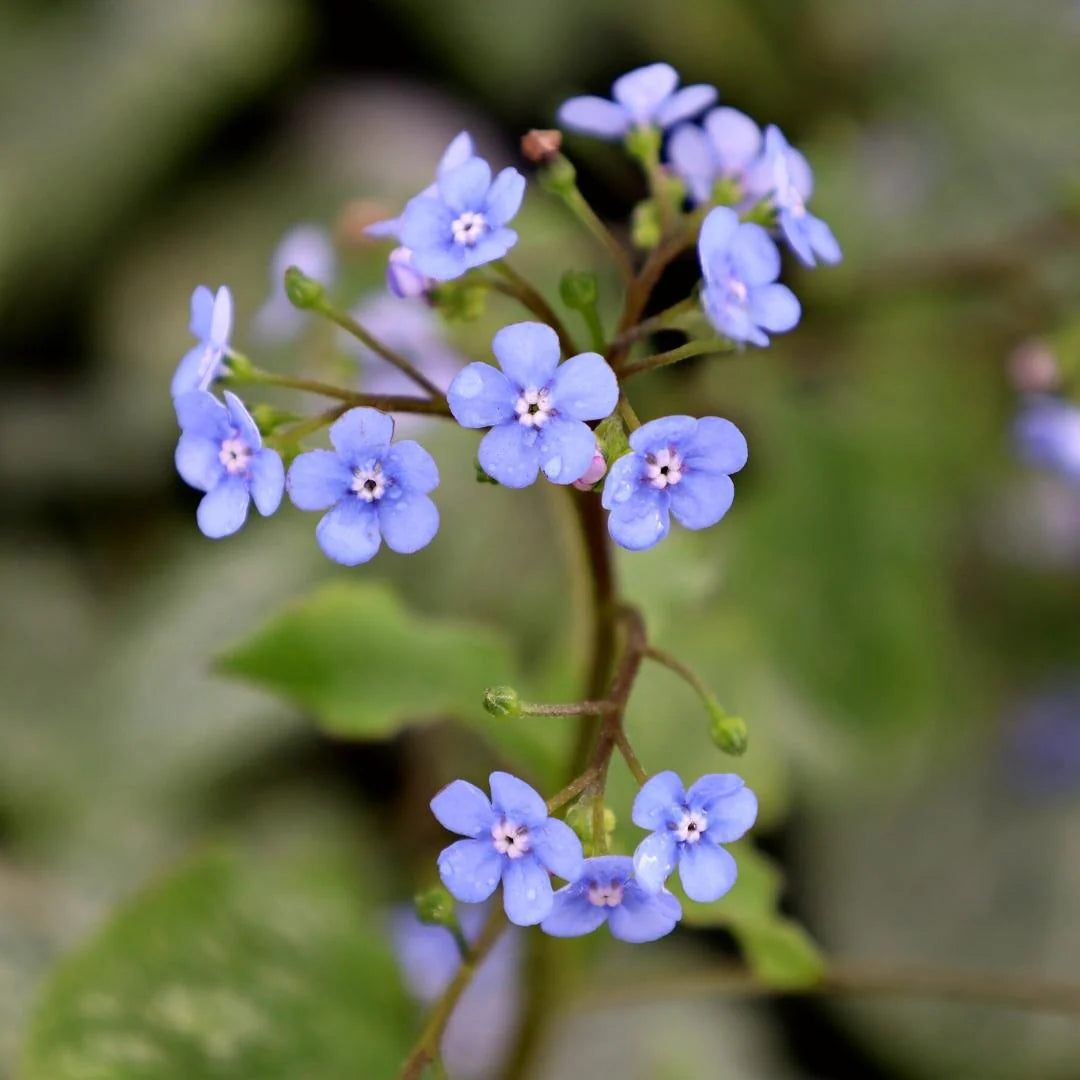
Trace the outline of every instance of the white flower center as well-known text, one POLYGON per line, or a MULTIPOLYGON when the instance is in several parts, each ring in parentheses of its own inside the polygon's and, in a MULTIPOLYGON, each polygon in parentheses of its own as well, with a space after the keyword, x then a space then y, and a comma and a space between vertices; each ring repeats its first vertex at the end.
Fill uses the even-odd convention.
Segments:
POLYGON ((231 436, 223 441, 219 454, 219 459, 229 475, 238 475, 247 471, 253 454, 251 449, 245 441, 239 436, 231 436))
POLYGON ((477 243, 487 228, 486 219, 482 213, 471 211, 465 211, 450 225, 454 241, 461 245, 471 247, 477 243))
POLYGON ((504 819, 492 826, 491 832, 496 851, 512 859, 518 859, 530 851, 531 846, 527 827, 508 820, 504 819))
POLYGON ((704 813, 686 810, 675 828, 675 832, 679 841, 687 843, 696 843, 700 840, 702 833, 707 829, 707 819, 704 813))
POLYGON ((646 477, 653 486, 661 490, 679 483, 683 475, 683 461, 679 454, 672 448, 658 450, 655 454, 647 455, 645 471, 646 477))
POLYGON ((594 906, 614 908, 620 905, 623 899, 623 886, 621 882, 614 880, 605 885, 595 881, 590 883, 587 894, 588 901, 594 906))
POLYGON ((527 427, 541 427, 550 418, 552 407, 548 400, 548 390, 544 389, 527 389, 518 398, 515 404, 515 411, 519 423, 527 427))
POLYGON ((382 497, 385 491, 387 483, 380 464, 377 463, 369 468, 354 468, 351 489, 363 500, 370 503, 382 497))

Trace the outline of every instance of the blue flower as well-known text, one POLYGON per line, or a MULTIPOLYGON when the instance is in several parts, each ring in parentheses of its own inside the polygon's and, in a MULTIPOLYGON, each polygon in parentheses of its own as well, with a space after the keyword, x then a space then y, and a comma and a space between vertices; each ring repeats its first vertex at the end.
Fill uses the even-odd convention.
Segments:
POLYGON ((301 224, 290 229, 281 239, 272 257, 270 273, 271 293, 254 318, 254 329, 266 341, 288 341, 296 336, 307 320, 309 314, 296 308, 289 300, 284 288, 284 274, 290 267, 296 266, 309 277, 325 285, 331 284, 336 276, 337 260, 332 239, 325 229, 317 225, 301 224))
POLYGON ((222 285, 214 295, 206 286, 199 285, 192 293, 190 327, 191 332, 198 340, 198 344, 183 357, 172 379, 171 392, 173 398, 197 390, 207 390, 220 373, 229 344, 233 318, 233 305, 230 290, 222 285))
POLYGON ((218 538, 235 533, 243 524, 252 498, 261 515, 267 516, 275 512, 281 502, 285 479, 283 463, 277 451, 262 447, 262 440, 256 425, 240 400, 229 391, 225 392, 225 406, 207 391, 195 390, 179 396, 174 403, 182 432, 175 453, 177 471, 189 485, 206 493, 197 510, 197 524, 206 537, 218 538))
POLYGON ((429 291, 435 284, 435 280, 419 272, 413 265, 413 252, 408 248, 400 246, 393 249, 389 255, 385 280, 388 291, 396 297, 402 299, 417 299, 429 291))
POLYGON ((709 111, 700 127, 693 124, 680 125, 671 135, 667 149, 669 162, 674 171, 685 180, 691 201, 697 204, 711 201, 716 184, 721 180, 735 183, 743 195, 752 194, 747 191, 751 167, 758 161, 763 141, 761 129, 751 118, 733 108, 723 107, 709 111))
POLYGON ((490 165, 481 158, 473 157, 440 175, 435 193, 423 193, 410 200, 402 216, 401 237, 404 246, 412 250, 411 265, 418 272, 440 281, 455 279, 470 269, 502 258, 518 240, 517 232, 506 227, 520 209, 526 180, 515 168, 505 168, 492 180, 490 165))
POLYGON ((602 496, 603 506, 610 510, 608 525, 611 536, 620 545, 633 551, 652 547, 669 533, 671 513, 688 529, 702 529, 717 523, 732 505, 735 489, 729 475, 741 469, 747 461, 747 445, 744 436, 732 422, 715 417, 696 418, 679 415, 648 422, 629 435, 631 452, 615 461, 608 473, 602 496))
POLYGON ((777 222, 781 232, 796 255, 807 266, 815 266, 816 258, 833 265, 842 259, 840 247, 828 225, 805 208, 812 191, 812 172, 804 156, 792 148, 776 126, 771 125, 766 129, 763 153, 751 179, 751 184, 761 196, 770 195, 777 212, 777 222))
POLYGON ((710 321, 720 332, 732 340, 766 346, 770 342, 765 330, 774 333, 788 331, 798 323, 801 313, 799 302, 789 288, 776 282, 780 269, 780 254, 765 229, 753 223, 741 223, 736 212, 728 207, 718 207, 710 211, 703 224, 698 242, 699 258, 704 279, 702 293, 703 306, 710 321))
POLYGON ((606 139, 622 139, 632 128, 654 126, 664 129, 692 117, 713 104, 717 96, 716 88, 703 84, 693 85, 676 90, 680 79, 676 70, 666 63, 655 63, 629 72, 615 81, 612 88, 614 101, 590 95, 571 98, 560 107, 557 115, 560 126, 606 139))
POLYGON ((492 349, 503 371, 487 363, 472 362, 456 375, 448 390, 448 402, 455 419, 466 428, 492 427, 479 444, 479 463, 488 474, 506 487, 521 488, 534 482, 540 469, 553 483, 568 484, 580 479, 592 464, 596 446, 595 436, 584 421, 600 419, 610 414, 619 399, 615 373, 598 353, 582 353, 559 365, 560 347, 554 330, 542 323, 524 322, 502 328, 493 338, 492 349))
POLYGON ((520 926, 539 923, 552 911, 553 895, 549 872, 568 880, 575 880, 581 871, 583 856, 580 840, 566 823, 548 817, 545 801, 531 786, 505 772, 493 772, 490 776, 491 801, 479 788, 461 779, 451 783, 435 796, 430 805, 437 820, 447 829, 469 838, 452 843, 439 856, 440 877, 451 894, 464 903, 479 903, 489 898, 502 880, 504 909, 510 921, 520 926))
POLYGON ((297 456, 288 472, 288 490, 293 504, 305 511, 329 510, 316 526, 317 541, 327 556, 343 565, 352 566, 367 562, 377 553, 382 539, 395 552, 406 554, 422 549, 435 537, 439 524, 438 509, 427 494, 439 485, 439 474, 434 460, 418 443, 406 440, 391 444, 395 424, 390 416, 372 408, 352 408, 331 426, 329 434, 334 450, 313 450, 297 456))
POLYGON ((585 860, 580 876, 571 884, 556 891, 552 911, 541 923, 541 929, 554 937, 573 937, 591 933, 606 921, 612 936, 627 942, 638 943, 656 940, 670 933, 683 914, 677 899, 665 889, 648 893, 633 876, 633 860, 627 856, 602 856, 585 860))
POLYGON ((1014 435, 1019 456, 1028 463, 1048 468, 1073 481, 1080 481, 1080 407, 1068 401, 1048 395, 1029 395, 1014 424, 1014 435))
POLYGON ((736 774, 709 774, 700 778, 686 792, 675 772, 667 771, 652 776, 642 787, 635 799, 632 810, 632 821, 640 827, 654 831, 637 847, 633 859, 634 871, 640 886, 651 892, 660 890, 677 865, 682 885, 689 899, 701 902, 715 901, 728 892, 736 880, 737 868, 735 860, 721 845, 742 838, 757 818, 757 799, 736 774))

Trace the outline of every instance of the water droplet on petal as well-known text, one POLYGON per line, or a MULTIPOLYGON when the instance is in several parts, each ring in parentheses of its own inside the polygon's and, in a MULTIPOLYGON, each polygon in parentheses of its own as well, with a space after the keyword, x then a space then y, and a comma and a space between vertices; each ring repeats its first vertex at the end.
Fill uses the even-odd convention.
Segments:
POLYGON ((546 462, 543 467, 545 474, 550 477, 559 475, 562 468, 562 461, 560 456, 555 455, 546 462))

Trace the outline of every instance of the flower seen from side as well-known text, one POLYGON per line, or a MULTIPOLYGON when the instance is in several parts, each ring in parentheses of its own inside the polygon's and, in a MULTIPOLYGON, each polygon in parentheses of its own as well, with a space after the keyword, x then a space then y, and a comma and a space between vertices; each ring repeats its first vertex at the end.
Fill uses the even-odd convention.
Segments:
POLYGON ((632 810, 632 821, 638 826, 653 831, 639 845, 633 857, 634 872, 641 886, 649 892, 659 891, 677 866, 683 888, 690 899, 700 902, 711 902, 726 894, 735 883, 737 872, 736 860, 720 845, 738 840, 750 829, 757 817, 757 799, 741 778, 734 774, 709 774, 701 777, 686 791, 675 772, 667 771, 654 775, 642 787, 635 799, 632 810))
POLYGON ((435 461, 418 443, 408 440, 391 443, 395 425, 391 417, 370 407, 351 409, 331 426, 329 435, 334 450, 313 450, 297 456, 288 472, 288 489, 291 500, 300 510, 327 511, 316 528, 317 542, 328 557, 348 567, 367 562, 376 554, 382 542, 398 553, 410 554, 429 544, 439 527, 439 512, 428 494, 440 483, 435 461))
POLYGON ((481 468, 498 482, 512 489, 533 484, 540 470, 552 483, 569 484, 582 478, 594 464, 597 440, 585 421, 602 419, 611 413, 619 398, 615 373, 598 353, 581 353, 559 365, 560 349, 556 332, 544 323, 524 322, 504 327, 493 337, 492 348, 502 370, 484 362, 472 362, 456 375, 448 390, 448 402, 455 419, 466 428, 491 427, 480 443, 478 454, 481 468))
POLYGON ((271 259, 270 277, 271 287, 270 295, 256 314, 254 321, 255 332, 265 341, 287 342, 297 335, 307 320, 307 313, 296 308, 289 300, 285 290, 284 279, 286 271, 295 265, 307 276, 325 285, 332 284, 337 272, 337 258, 332 239, 326 230, 314 224, 301 224, 290 229, 281 239, 271 259))
POLYGON ((750 117, 730 107, 719 107, 706 114, 701 127, 691 124, 680 125, 672 134, 667 148, 668 160, 675 173, 684 179, 691 201, 696 204, 710 202, 719 182, 726 181, 735 185, 743 201, 752 201, 754 193, 749 189, 749 176, 761 152, 763 141, 761 129, 750 117))
POLYGON ((440 876, 449 893, 463 903, 478 903, 488 899, 502 881, 504 909, 510 921, 520 926, 538 924, 552 911, 553 895, 549 872, 567 880, 576 880, 582 868, 583 854, 580 839, 566 823, 549 817, 544 800, 531 786, 503 771, 490 774, 490 800, 478 787, 460 779, 452 782, 433 798, 430 806, 437 820, 446 828, 465 837, 444 849, 438 859, 440 876))
POLYGON ((173 376, 170 392, 174 400, 183 394, 198 390, 207 390, 221 373, 228 348, 233 319, 233 304, 230 290, 224 285, 213 294, 208 287, 200 285, 193 291, 191 299, 190 330, 199 342, 182 359, 173 376))
POLYGON ((240 400, 227 390, 224 405, 208 391, 196 390, 179 396, 174 403, 182 433, 175 452, 176 469, 187 484, 206 493, 197 509, 197 524, 205 536, 216 539, 235 533, 244 523, 251 500, 263 516, 273 514, 280 504, 284 488, 285 476, 282 460, 276 451, 264 447, 256 424, 240 400))

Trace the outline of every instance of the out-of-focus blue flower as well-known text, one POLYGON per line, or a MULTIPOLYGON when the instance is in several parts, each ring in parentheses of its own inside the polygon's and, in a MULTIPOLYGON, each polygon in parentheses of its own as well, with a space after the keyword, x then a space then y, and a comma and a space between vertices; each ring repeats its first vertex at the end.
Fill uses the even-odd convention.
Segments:
POLYGON ((297 335, 307 320, 307 313, 297 308, 289 301, 284 288, 284 276, 289 267, 296 266, 309 277, 327 286, 332 285, 337 273, 337 259, 332 239, 324 228, 312 224, 301 224, 290 229, 281 239, 272 257, 270 273, 271 289, 270 295, 256 314, 253 327, 262 340, 287 342, 297 335))
POLYGON ((472 156, 463 163, 443 173, 437 181, 437 191, 433 194, 423 193, 408 202, 401 220, 401 238, 404 246, 412 251, 411 264, 418 272, 440 281, 456 279, 470 269, 501 258, 516 244, 518 237, 515 231, 507 227, 520 208, 525 188, 525 178, 513 167, 504 168, 493 180, 488 162, 472 156))
POLYGON ((503 327, 493 338, 492 349, 503 371, 487 363, 473 362, 458 373, 448 389, 448 402, 455 419, 467 428, 491 427, 479 445, 479 463, 487 473, 506 487, 521 488, 534 482, 540 469, 553 483, 568 484, 581 478, 593 462, 597 441, 585 421, 609 416, 618 401, 617 379, 607 362, 597 353, 578 354, 559 366, 560 346, 555 330, 543 323, 525 322, 503 327))
MULTIPOLYGON (((498 1075, 514 1040, 521 1015, 521 932, 511 929, 503 933, 476 970, 454 1008, 440 1042, 448 1073, 463 1080, 481 1080, 498 1075)), ((421 923, 412 908, 401 908, 392 915, 391 935, 407 989, 421 1002, 428 1005, 439 999, 460 967, 461 957, 451 932, 444 927, 421 923)), ((466 940, 476 941, 486 916, 486 905, 460 905, 456 911, 466 940)))
POLYGON ((235 532, 243 525, 252 499, 261 514, 267 516, 275 512, 281 501, 285 480, 283 463, 277 451, 263 447, 258 428, 240 400, 227 390, 224 405, 208 391, 196 390, 176 397, 174 404, 182 432, 175 453, 177 471, 189 485, 206 493, 197 509, 197 522, 201 531, 210 538, 220 538, 235 532))
POLYGON ((435 280, 419 272, 413 265, 413 253, 408 247, 400 246, 393 249, 389 254, 385 281, 388 291, 396 297, 402 299, 416 299, 421 297, 435 284, 435 280))
POLYGON ((615 461, 609 470, 602 495, 602 505, 610 511, 608 525, 611 536, 620 545, 634 551, 651 547, 668 535, 671 513, 685 528, 701 529, 717 523, 731 506, 735 491, 730 475, 744 467, 748 455, 746 439, 734 424, 722 418, 677 415, 648 422, 629 435, 630 452, 615 461))
POLYGON ((709 774, 701 777, 686 792, 675 772, 667 771, 653 776, 643 785, 633 803, 632 820, 636 825, 653 831, 636 849, 633 859, 635 875, 642 887, 650 892, 660 890, 677 865, 683 887, 689 899, 701 902, 715 901, 728 892, 737 878, 736 860, 720 845, 742 838, 757 818, 757 799, 741 778, 734 774, 709 774))
POLYGON ((770 342, 765 330, 774 333, 790 330, 798 323, 801 313, 799 302, 790 289, 776 281, 780 271, 780 254, 764 227, 750 223, 741 223, 736 212, 728 207, 717 207, 709 212, 703 224, 698 241, 699 258, 703 276, 702 301, 707 317, 718 330, 733 341, 765 346, 770 342))
POLYGON ((613 101, 591 95, 571 98, 560 106, 557 115, 560 126, 606 139, 620 139, 634 128, 654 126, 663 129, 695 116, 715 102, 718 93, 714 87, 698 83, 678 90, 679 77, 675 69, 665 63, 655 63, 634 70, 618 78, 612 86, 613 101))
POLYGON ((1014 434, 1018 453, 1026 462, 1049 469, 1073 481, 1080 481, 1080 407, 1063 399, 1047 395, 1029 395, 1015 421, 1014 434))
POLYGON ((647 892, 633 876, 633 860, 626 856, 602 856, 585 860, 580 878, 555 893, 553 911, 541 922, 541 929, 554 937, 573 937, 591 933, 606 921, 612 936, 627 942, 638 943, 656 940, 670 933, 683 914, 678 900, 666 890, 647 892))
POLYGON ((451 894, 464 903, 479 903, 489 898, 502 880, 504 909, 510 921, 520 926, 540 923, 552 910, 553 892, 548 872, 568 880, 577 880, 584 858, 580 839, 566 823, 549 817, 544 799, 529 785, 505 772, 493 772, 490 777, 491 800, 478 787, 460 779, 452 782, 435 796, 430 805, 437 820, 447 829, 466 837, 443 850, 439 857, 439 871, 444 884, 451 894))
POLYGON ((763 137, 760 127, 749 117, 733 108, 722 107, 711 110, 706 116, 701 127, 693 124, 680 125, 671 135, 667 150, 669 162, 672 168, 686 183, 689 196, 695 204, 711 201, 717 182, 728 181, 737 185, 746 202, 749 175, 761 152, 763 137))
POLYGON ((1007 784, 1033 800, 1047 800, 1075 794, 1080 787, 1080 680, 1072 675, 1041 687, 1012 710, 1004 729, 1000 750, 1001 768, 1007 784))
POLYGON ((198 340, 198 344, 187 353, 181 361, 172 379, 171 392, 173 399, 195 390, 207 390, 221 372, 231 333, 233 317, 233 304, 230 290, 225 286, 220 287, 214 295, 208 287, 200 285, 193 292, 191 299, 190 331, 198 340))
POLYGON ((332 425, 329 434, 334 450, 313 450, 297 456, 288 472, 288 488, 291 500, 300 510, 328 510, 315 529, 320 548, 332 559, 348 567, 367 562, 376 554, 382 540, 397 553, 410 554, 426 546, 436 536, 440 514, 427 494, 439 485, 439 474, 434 460, 418 443, 407 440, 391 445, 395 424, 390 416, 372 408, 353 408, 332 425))
POLYGON ((815 266, 817 258, 831 265, 842 259, 841 249, 829 226, 806 209, 813 188, 812 171, 804 156, 789 145, 785 137, 774 124, 766 129, 762 154, 749 179, 749 186, 759 197, 770 196, 777 212, 777 222, 781 232, 796 255, 806 266, 815 266))

